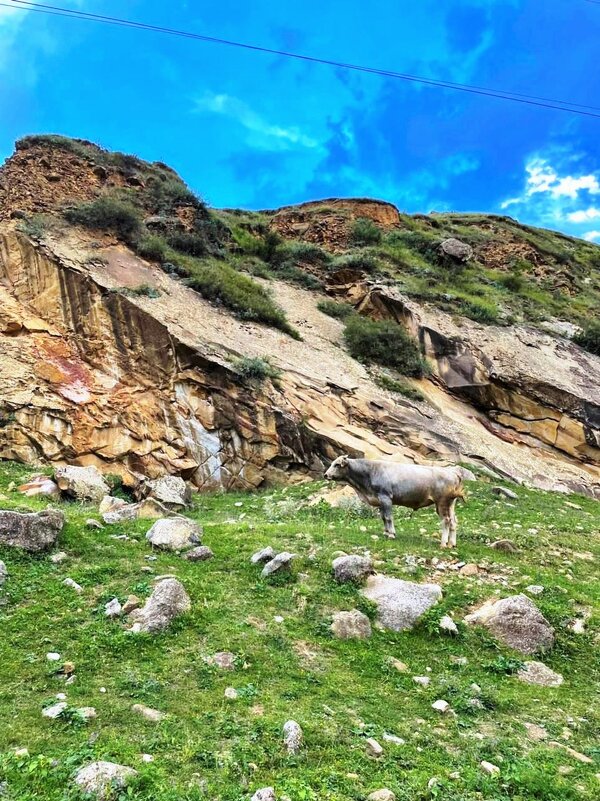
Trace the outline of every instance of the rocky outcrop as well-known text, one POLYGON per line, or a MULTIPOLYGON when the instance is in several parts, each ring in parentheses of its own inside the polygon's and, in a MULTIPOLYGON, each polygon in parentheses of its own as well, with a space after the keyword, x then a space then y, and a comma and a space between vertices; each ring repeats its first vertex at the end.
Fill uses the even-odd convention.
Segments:
POLYGON ((33 553, 47 550, 55 544, 64 525, 64 515, 61 511, 53 510, 46 510, 38 513, 21 513, 13 511, 0 511, 0 545, 17 548, 33 553))

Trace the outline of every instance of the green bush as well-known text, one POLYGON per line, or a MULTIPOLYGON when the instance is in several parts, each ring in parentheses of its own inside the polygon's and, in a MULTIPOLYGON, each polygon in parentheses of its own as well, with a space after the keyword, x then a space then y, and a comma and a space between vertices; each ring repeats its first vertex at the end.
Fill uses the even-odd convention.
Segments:
POLYGON ((336 319, 345 319, 354 313, 354 308, 350 305, 345 303, 341 303, 331 300, 324 300, 317 303, 317 308, 323 313, 336 319))
POLYGON ((285 254, 286 260, 290 259, 297 262, 303 262, 315 265, 326 263, 330 258, 328 254, 318 246, 312 243, 304 242, 294 242, 286 243, 283 248, 285 254))
POLYGON ((165 242, 160 236, 154 235, 149 235, 141 238, 135 245, 135 250, 141 257, 150 261, 154 261, 162 263, 166 259, 167 247, 165 242))
POLYGON ((516 272, 512 272, 500 278, 500 282, 507 290, 514 292, 518 292, 522 290, 524 286, 524 280, 520 273, 516 272))
POLYGON ((460 305, 461 311, 464 315, 477 322, 484 324, 497 324, 499 321, 498 309, 494 305, 476 301, 462 301, 460 305))
POLYGON ((591 322, 583 328, 581 332, 577 334, 573 337, 573 341, 580 346, 591 353, 600 356, 600 322, 591 322))
POLYGON ((192 256, 201 257, 209 254, 209 247, 206 238, 202 233, 174 232, 168 236, 168 244, 177 251, 188 254, 192 256))
POLYGON ((163 214, 171 214, 178 206, 192 206, 198 209, 206 209, 205 205, 185 184, 179 177, 169 173, 159 172, 148 177, 145 186, 145 192, 155 209, 156 213, 163 214))
POLYGON ((17 229, 32 238, 37 239, 42 238, 48 227, 48 220, 43 215, 35 214, 23 220, 17 225, 17 229))
POLYGON ((69 222, 93 229, 111 231, 128 243, 135 242, 141 230, 140 211, 130 202, 108 195, 103 195, 93 201, 80 204, 64 209, 63 215, 69 222))
POLYGON ((397 393, 412 400, 421 401, 425 400, 423 394, 417 389, 411 386, 408 382, 398 380, 384 374, 376 376, 375 382, 378 386, 391 392, 397 393))
POLYGON ((350 353, 354 358, 368 363, 373 362, 385 366, 394 368, 404 375, 415 377, 421 377, 426 370, 426 366, 419 350, 417 343, 396 323, 390 320, 375 321, 358 315, 352 315, 348 319, 344 333, 345 340, 350 353))
POLYGON ((268 379, 275 380, 281 376, 281 370, 272 364, 269 358, 257 357, 252 358, 248 357, 243 357, 233 362, 234 368, 241 376, 245 380, 257 383, 262 383, 268 379))
POLYGON ((375 245, 380 243, 382 239, 382 232, 372 220, 367 218, 357 218, 354 222, 351 229, 351 241, 357 245, 375 245))
POLYGON ((371 274, 379 271, 381 267, 380 263, 372 254, 367 251, 358 251, 358 252, 340 256, 332 260, 330 267, 331 271, 336 271, 344 269, 354 270, 371 274))
POLYGON ((160 296, 160 292, 155 288, 147 284, 141 284, 135 287, 120 287, 114 290, 112 290, 127 296, 136 297, 141 297, 143 296, 155 299, 160 296))

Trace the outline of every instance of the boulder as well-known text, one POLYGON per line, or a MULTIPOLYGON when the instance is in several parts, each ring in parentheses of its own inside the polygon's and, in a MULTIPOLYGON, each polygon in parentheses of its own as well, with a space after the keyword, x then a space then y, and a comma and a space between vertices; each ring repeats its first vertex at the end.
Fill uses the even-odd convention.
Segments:
POLYGON ((297 722, 293 720, 288 720, 283 727, 283 736, 284 744, 289 755, 295 755, 299 752, 303 742, 303 730, 297 722))
POLYGON ((59 718, 66 709, 68 705, 65 701, 59 701, 59 702, 43 709, 42 714, 43 717, 53 720, 59 718))
POLYGON ((251 564, 258 564, 265 563, 271 561, 275 557, 276 553, 274 549, 270 545, 256 552, 252 556, 250 560, 251 564))
POLYGON ((35 497, 37 496, 59 498, 60 494, 59 486, 48 476, 41 474, 33 477, 23 484, 18 487, 18 491, 28 497, 35 497))
POLYGON ((497 550, 504 553, 518 553, 519 551, 518 547, 509 539, 502 539, 491 543, 490 548, 497 550))
POLYGON ((455 635, 459 633, 456 625, 453 619, 448 615, 444 615, 439 622, 439 630, 446 634, 455 635))
POLYGON ((112 619, 119 616, 122 612, 123 608, 117 598, 114 598, 105 604, 105 616, 112 619))
POLYGON ((340 556, 333 560, 332 567, 334 577, 339 583, 352 582, 358 583, 364 580, 367 576, 373 572, 373 567, 372 560, 368 557, 357 555, 350 555, 348 556, 340 556))
POLYGON ((73 466, 55 468, 55 480, 62 492, 79 500, 100 503, 106 495, 110 493, 110 488, 97 468, 93 466, 83 467, 73 466))
POLYGON ((464 263, 470 260, 473 256, 473 250, 470 245, 455 238, 447 238, 440 243, 440 250, 442 254, 458 262, 464 263))
POLYGON ((465 617, 465 623, 482 625, 486 628, 504 644, 517 650, 524 654, 530 654, 550 648, 554 642, 554 631, 532 600, 523 594, 519 594, 502 599, 492 599, 483 604, 480 608, 465 617))
POLYGON ((128 506, 128 504, 124 499, 107 495, 105 495, 100 502, 98 512, 102 515, 108 512, 116 511, 118 509, 128 506))
POLYGON ((133 631, 147 633, 159 632, 165 630, 174 618, 189 611, 191 607, 191 601, 183 586, 177 579, 168 578, 159 582, 143 607, 130 613, 129 617, 133 624, 133 631))
POLYGON ((276 801, 276 796, 273 787, 266 787, 260 789, 255 792, 250 801, 276 801))
POLYGON ((94 796, 99 801, 107 801, 117 795, 119 790, 123 789, 133 777, 137 775, 137 771, 129 767, 106 761, 99 761, 90 764, 78 771, 75 777, 75 782, 83 792, 94 796))
POLYGON ((183 508, 189 505, 191 497, 190 489, 182 478, 170 475, 167 475, 156 479, 144 482, 142 486, 142 494, 147 497, 149 496, 157 500, 170 509, 174 509, 183 508))
POLYGON ((529 684, 533 684, 546 687, 557 687, 561 685, 564 680, 562 675, 555 672, 542 663, 537 661, 526 661, 524 665, 517 673, 517 677, 522 681, 529 684))
POLYGON ((211 549, 207 546, 198 546, 189 551, 186 552, 183 556, 186 560, 195 562, 196 561, 205 561, 211 559, 214 555, 211 549))
POLYGON ((131 520, 142 519, 157 519, 169 517, 169 509, 157 500, 150 497, 134 504, 123 501, 119 504, 114 506, 102 514, 104 522, 108 524, 117 524, 131 520))
POLYGON ((379 758, 384 754, 384 750, 380 743, 376 739, 372 738, 368 738, 366 741, 366 752, 368 756, 375 758, 379 758))
POLYGON ((289 570, 292 560, 296 558, 295 554, 285 551, 278 554, 265 565, 261 573, 262 578, 267 577, 281 570, 289 570))
POLYGON ((146 539, 154 546, 164 550, 177 551, 188 549, 201 542, 202 529, 196 522, 184 517, 158 519, 147 532, 146 539))
POLYGON ((378 620, 385 628, 395 631, 401 631, 411 628, 425 612, 440 600, 442 596, 442 589, 436 584, 419 584, 377 574, 368 578, 366 586, 361 592, 367 599, 374 602, 378 608, 378 620))
POLYGON ((368 639, 371 635, 371 624, 369 618, 363 613, 355 609, 350 611, 341 611, 334 614, 331 626, 331 630, 334 636, 339 639, 368 639))
POLYGON ((64 525, 64 514, 60 511, 48 509, 37 513, 22 513, 11 511, 0 511, 0 546, 6 546, 20 548, 29 552, 39 552, 50 548, 56 543, 58 536, 64 525))
POLYGON ((164 719, 165 713, 155 709, 146 706, 142 704, 134 704, 132 707, 132 711, 149 721, 153 723, 159 723, 164 719))
POLYGON ((517 493, 510 489, 499 485, 492 487, 492 492, 497 495, 513 500, 518 500, 519 497, 517 493))

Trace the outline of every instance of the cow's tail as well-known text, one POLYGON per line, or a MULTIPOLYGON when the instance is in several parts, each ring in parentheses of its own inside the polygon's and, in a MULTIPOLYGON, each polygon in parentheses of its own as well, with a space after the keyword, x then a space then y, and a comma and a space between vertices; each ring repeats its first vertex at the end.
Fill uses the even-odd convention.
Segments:
POLYGON ((453 492, 453 498, 463 503, 466 503, 466 491, 463 482, 463 476, 461 468, 457 468, 457 478, 455 486, 453 492))

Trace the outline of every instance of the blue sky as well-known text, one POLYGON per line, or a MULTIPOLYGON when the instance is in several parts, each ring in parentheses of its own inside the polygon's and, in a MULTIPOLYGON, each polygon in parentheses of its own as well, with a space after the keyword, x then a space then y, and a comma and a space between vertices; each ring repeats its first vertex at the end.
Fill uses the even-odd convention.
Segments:
MULTIPOLYGON (((505 213, 529 223, 547 226, 600 242, 600 119, 574 115, 173 37, 0 8, 0 159, 10 155, 15 138, 33 132, 53 132, 90 139, 110 148, 169 163, 212 205, 263 208, 330 196, 373 196, 391 201, 407 212, 474 211, 505 213)), ((583 0, 353 0, 318 0, 189 2, 143 0, 56 0, 57 5, 117 16, 349 62, 600 106, 600 6, 583 0)))

